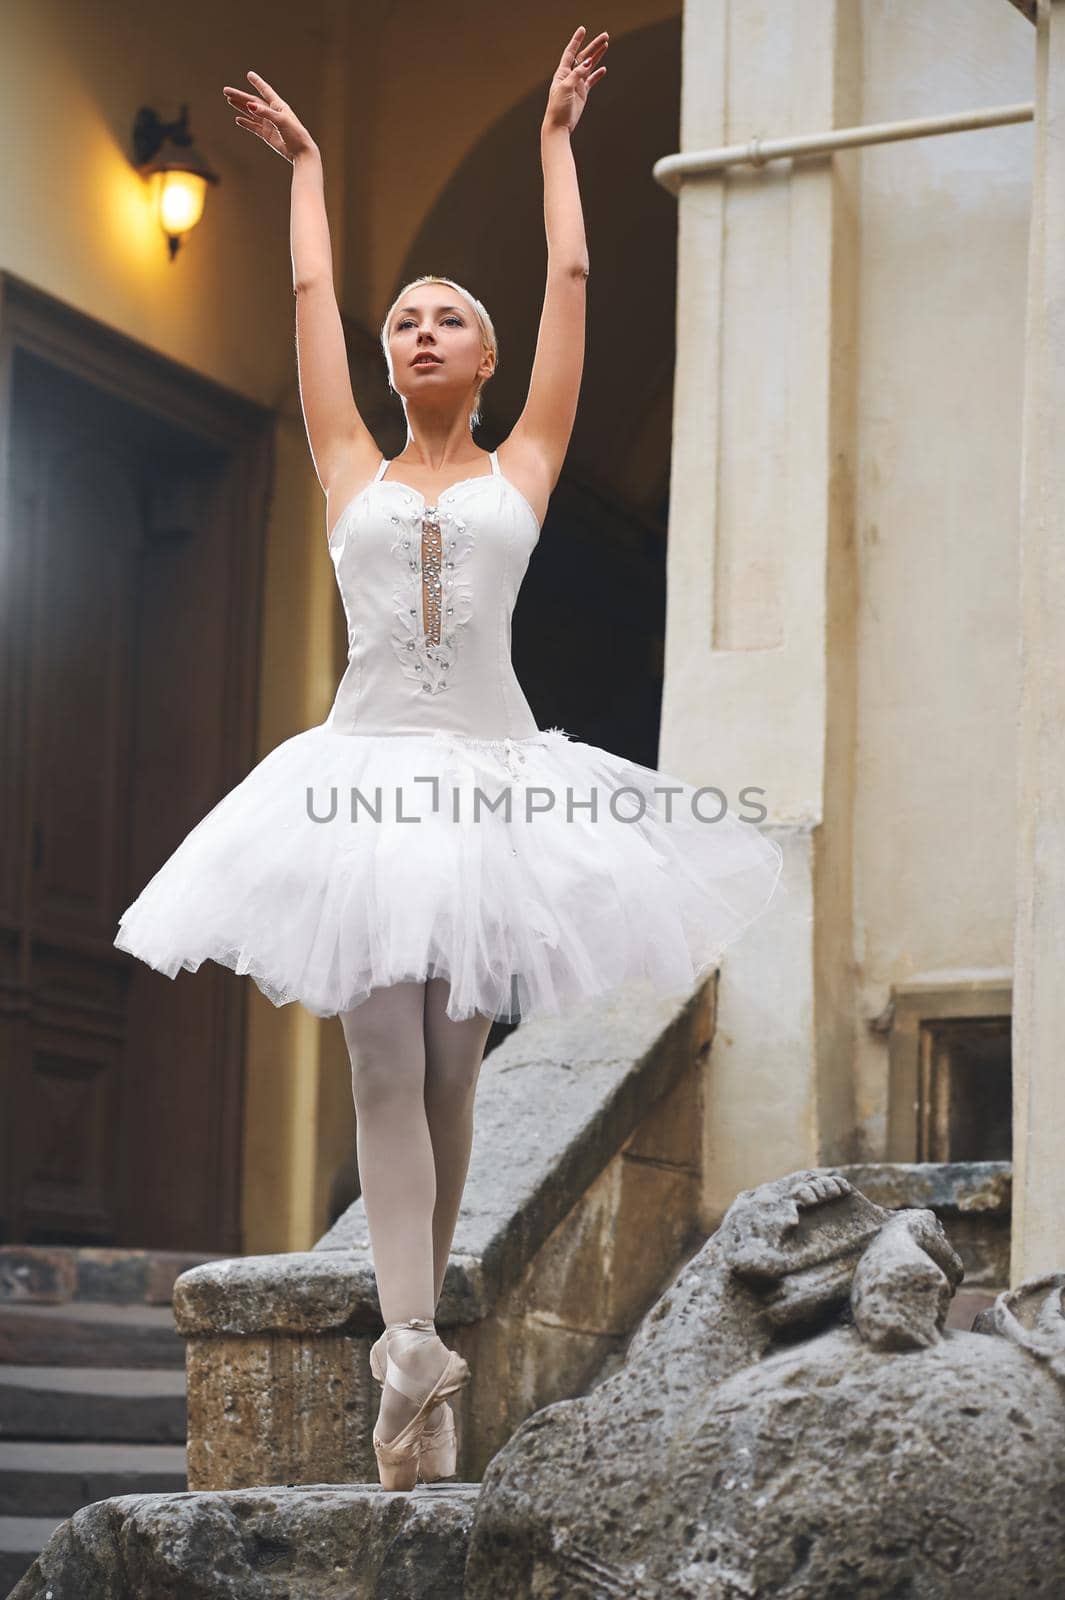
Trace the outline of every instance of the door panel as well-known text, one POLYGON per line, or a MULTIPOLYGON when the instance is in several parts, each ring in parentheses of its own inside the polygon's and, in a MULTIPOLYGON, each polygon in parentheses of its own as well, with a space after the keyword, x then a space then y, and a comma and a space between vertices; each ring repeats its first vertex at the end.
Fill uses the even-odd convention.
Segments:
POLYGON ((153 405, 137 404, 137 359, 123 346, 108 385, 29 350, 9 333, 6 368, 5 476, 0 544, 0 664, 8 669, 0 712, 0 1083, 4 1124, 0 1141, 0 1239, 227 1252, 239 1250, 240 1111, 246 980, 211 963, 171 980, 113 947, 118 917, 184 836, 253 763, 262 522, 247 515, 248 493, 269 459, 242 401, 231 420, 217 389, 209 404, 222 439, 202 436, 186 425, 188 375, 173 369, 174 415, 166 416, 166 371, 151 357, 153 405))

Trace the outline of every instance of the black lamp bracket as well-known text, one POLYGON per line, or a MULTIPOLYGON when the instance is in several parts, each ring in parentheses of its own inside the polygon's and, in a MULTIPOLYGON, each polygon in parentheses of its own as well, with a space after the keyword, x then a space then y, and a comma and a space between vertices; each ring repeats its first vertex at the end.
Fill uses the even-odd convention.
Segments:
POLYGON ((192 138, 188 125, 188 104, 181 105, 180 117, 172 122, 162 122, 154 109, 143 105, 137 113, 133 133, 134 158, 138 169, 147 166, 168 138, 179 147, 191 146, 192 138))

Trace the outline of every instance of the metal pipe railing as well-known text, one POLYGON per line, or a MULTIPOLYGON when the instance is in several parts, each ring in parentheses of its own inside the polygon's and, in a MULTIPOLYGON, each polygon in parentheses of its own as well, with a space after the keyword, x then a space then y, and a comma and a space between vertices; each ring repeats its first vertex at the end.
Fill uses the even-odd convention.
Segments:
POLYGON ((764 140, 756 136, 746 142, 700 151, 680 152, 659 158, 651 169, 655 180, 676 196, 684 179, 694 175, 703 175, 731 165, 746 163, 759 167, 772 160, 795 156, 820 154, 839 149, 1032 121, 1035 105, 1030 102, 946 114, 902 121, 888 122, 764 140))

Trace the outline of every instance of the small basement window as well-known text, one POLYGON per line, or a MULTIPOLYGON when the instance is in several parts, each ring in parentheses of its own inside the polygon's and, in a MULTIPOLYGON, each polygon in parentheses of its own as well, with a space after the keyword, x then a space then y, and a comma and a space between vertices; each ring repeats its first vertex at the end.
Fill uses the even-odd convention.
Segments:
POLYGON ((888 1035, 889 1057, 888 1133, 885 1160, 897 1162, 949 1162, 1012 1159, 1012 985, 1010 972, 997 970, 989 972, 940 972, 917 975, 893 986, 890 1003, 874 1026, 888 1035))
POLYGON ((921 1024, 917 1141, 917 1161, 944 1162, 1012 1159, 1011 1018, 1007 1016, 926 1021, 921 1024))

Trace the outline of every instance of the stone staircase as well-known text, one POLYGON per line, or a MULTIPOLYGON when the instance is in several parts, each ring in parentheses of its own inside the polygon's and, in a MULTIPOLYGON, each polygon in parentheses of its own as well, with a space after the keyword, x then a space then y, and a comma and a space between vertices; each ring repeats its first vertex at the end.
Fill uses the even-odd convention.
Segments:
POLYGON ((30 1566, 57 1527, 81 1507, 118 1495, 185 1490, 185 1344, 176 1331, 170 1297, 180 1272, 216 1257, 178 1253, 35 1246, 0 1246, 0 1594, 6 1595, 30 1566))
POLYGON ((709 980, 678 1001, 634 993, 510 1031, 488 1057, 479 1090, 474 1155, 437 1320, 447 1340, 470 1353, 475 1380, 456 1402, 462 1436, 458 1479, 421 1487, 412 1497, 380 1492, 369 1438, 379 1393, 369 1380, 367 1356, 381 1324, 363 1203, 357 1199, 311 1251, 191 1262, 172 1288, 187 1377, 186 1492, 108 1493, 62 1521, 16 1587, 16 1596, 133 1595, 225 1592, 256 1595, 267 1567, 303 1597, 345 1571, 351 1597, 387 1592, 443 1600, 460 1593, 466 1542, 484 1466, 525 1417, 558 1398, 581 1393, 622 1351, 635 1325, 698 1245, 703 1076, 714 1027, 716 984, 709 980))
MULTIPOLYGON (((412 1494, 387 1495, 369 1475, 344 1482, 274 1482, 270 1485, 162 1495, 140 1494, 89 1505, 61 1525, 9 1600, 66 1600, 66 1596, 108 1595, 113 1600, 145 1600, 150 1594, 257 1597, 281 1591, 311 1600, 344 1593, 346 1600, 375 1600, 385 1593, 416 1600, 485 1600, 484 1583, 467 1584, 467 1561, 481 1487, 470 1480, 419 1486, 412 1494)), ((1005 1162, 951 1164, 875 1164, 819 1169, 842 1173, 885 1208, 928 1207, 937 1213, 965 1261, 967 1284, 956 1294, 949 1325, 969 1329, 973 1314, 1008 1277, 1010 1164, 1005 1162)), ((568 1600, 637 1593, 620 1587, 600 1551, 570 1551, 568 1600)), ((595 1389, 623 1357, 625 1341, 618 1340, 585 1388, 595 1389)))
MULTIPOLYGON (((128 1600, 153 1594, 258 1595, 280 1582, 301 1599, 342 1592, 352 1600, 400 1592, 412 1600, 463 1600, 465 1555, 485 1467, 525 1418, 561 1399, 594 1390, 623 1360, 633 1330, 704 1241, 695 1224, 701 1177, 702 1082, 714 1028, 715 985, 710 982, 677 1011, 632 1000, 518 1029, 491 1054, 480 1090, 474 1155, 438 1317, 447 1342, 469 1356, 474 1379, 455 1401, 460 1437, 459 1478, 393 1496, 378 1489, 369 1438, 378 1395, 367 1376, 367 1351, 381 1324, 362 1201, 353 1203, 312 1250, 273 1257, 212 1258, 185 1271, 173 1292, 176 1323, 145 1320, 145 1312, 171 1307, 127 1306, 128 1355, 112 1361, 116 1306, 98 1302, 65 1344, 59 1306, 19 1302, 22 1323, 0 1320, 0 1362, 7 1344, 51 1364, 51 1380, 9 1384, 0 1403, 0 1438, 39 1449, 68 1441, 66 1458, 26 1455, 11 1468, 30 1485, 53 1472, 45 1504, 83 1507, 40 1546, 55 1514, 24 1494, 43 1522, 23 1544, 42 1551, 9 1600, 100 1594, 128 1600), (187 1470, 173 1492, 154 1493, 156 1478, 112 1489, 106 1472, 164 1471, 177 1434, 145 1429, 153 1401, 129 1389, 100 1401, 103 1379, 177 1377, 183 1351, 188 1382, 187 1470), (72 1349, 96 1388, 70 1402, 69 1431, 57 1434, 55 1372, 72 1349), (91 1420, 99 1404, 110 1408, 111 1432, 74 1423, 79 1409, 91 1420), (136 1454, 82 1461, 69 1453, 80 1445, 136 1454), (178 1341, 173 1364, 159 1357, 168 1339, 178 1341)), ((1006 1161, 952 1164, 872 1164, 832 1167, 883 1208, 926 1207, 937 1213, 965 1264, 966 1281, 952 1305, 950 1325, 964 1329, 1009 1279, 1010 1166, 1006 1161)), ((580 1595, 599 1593, 594 1561, 580 1595)))

